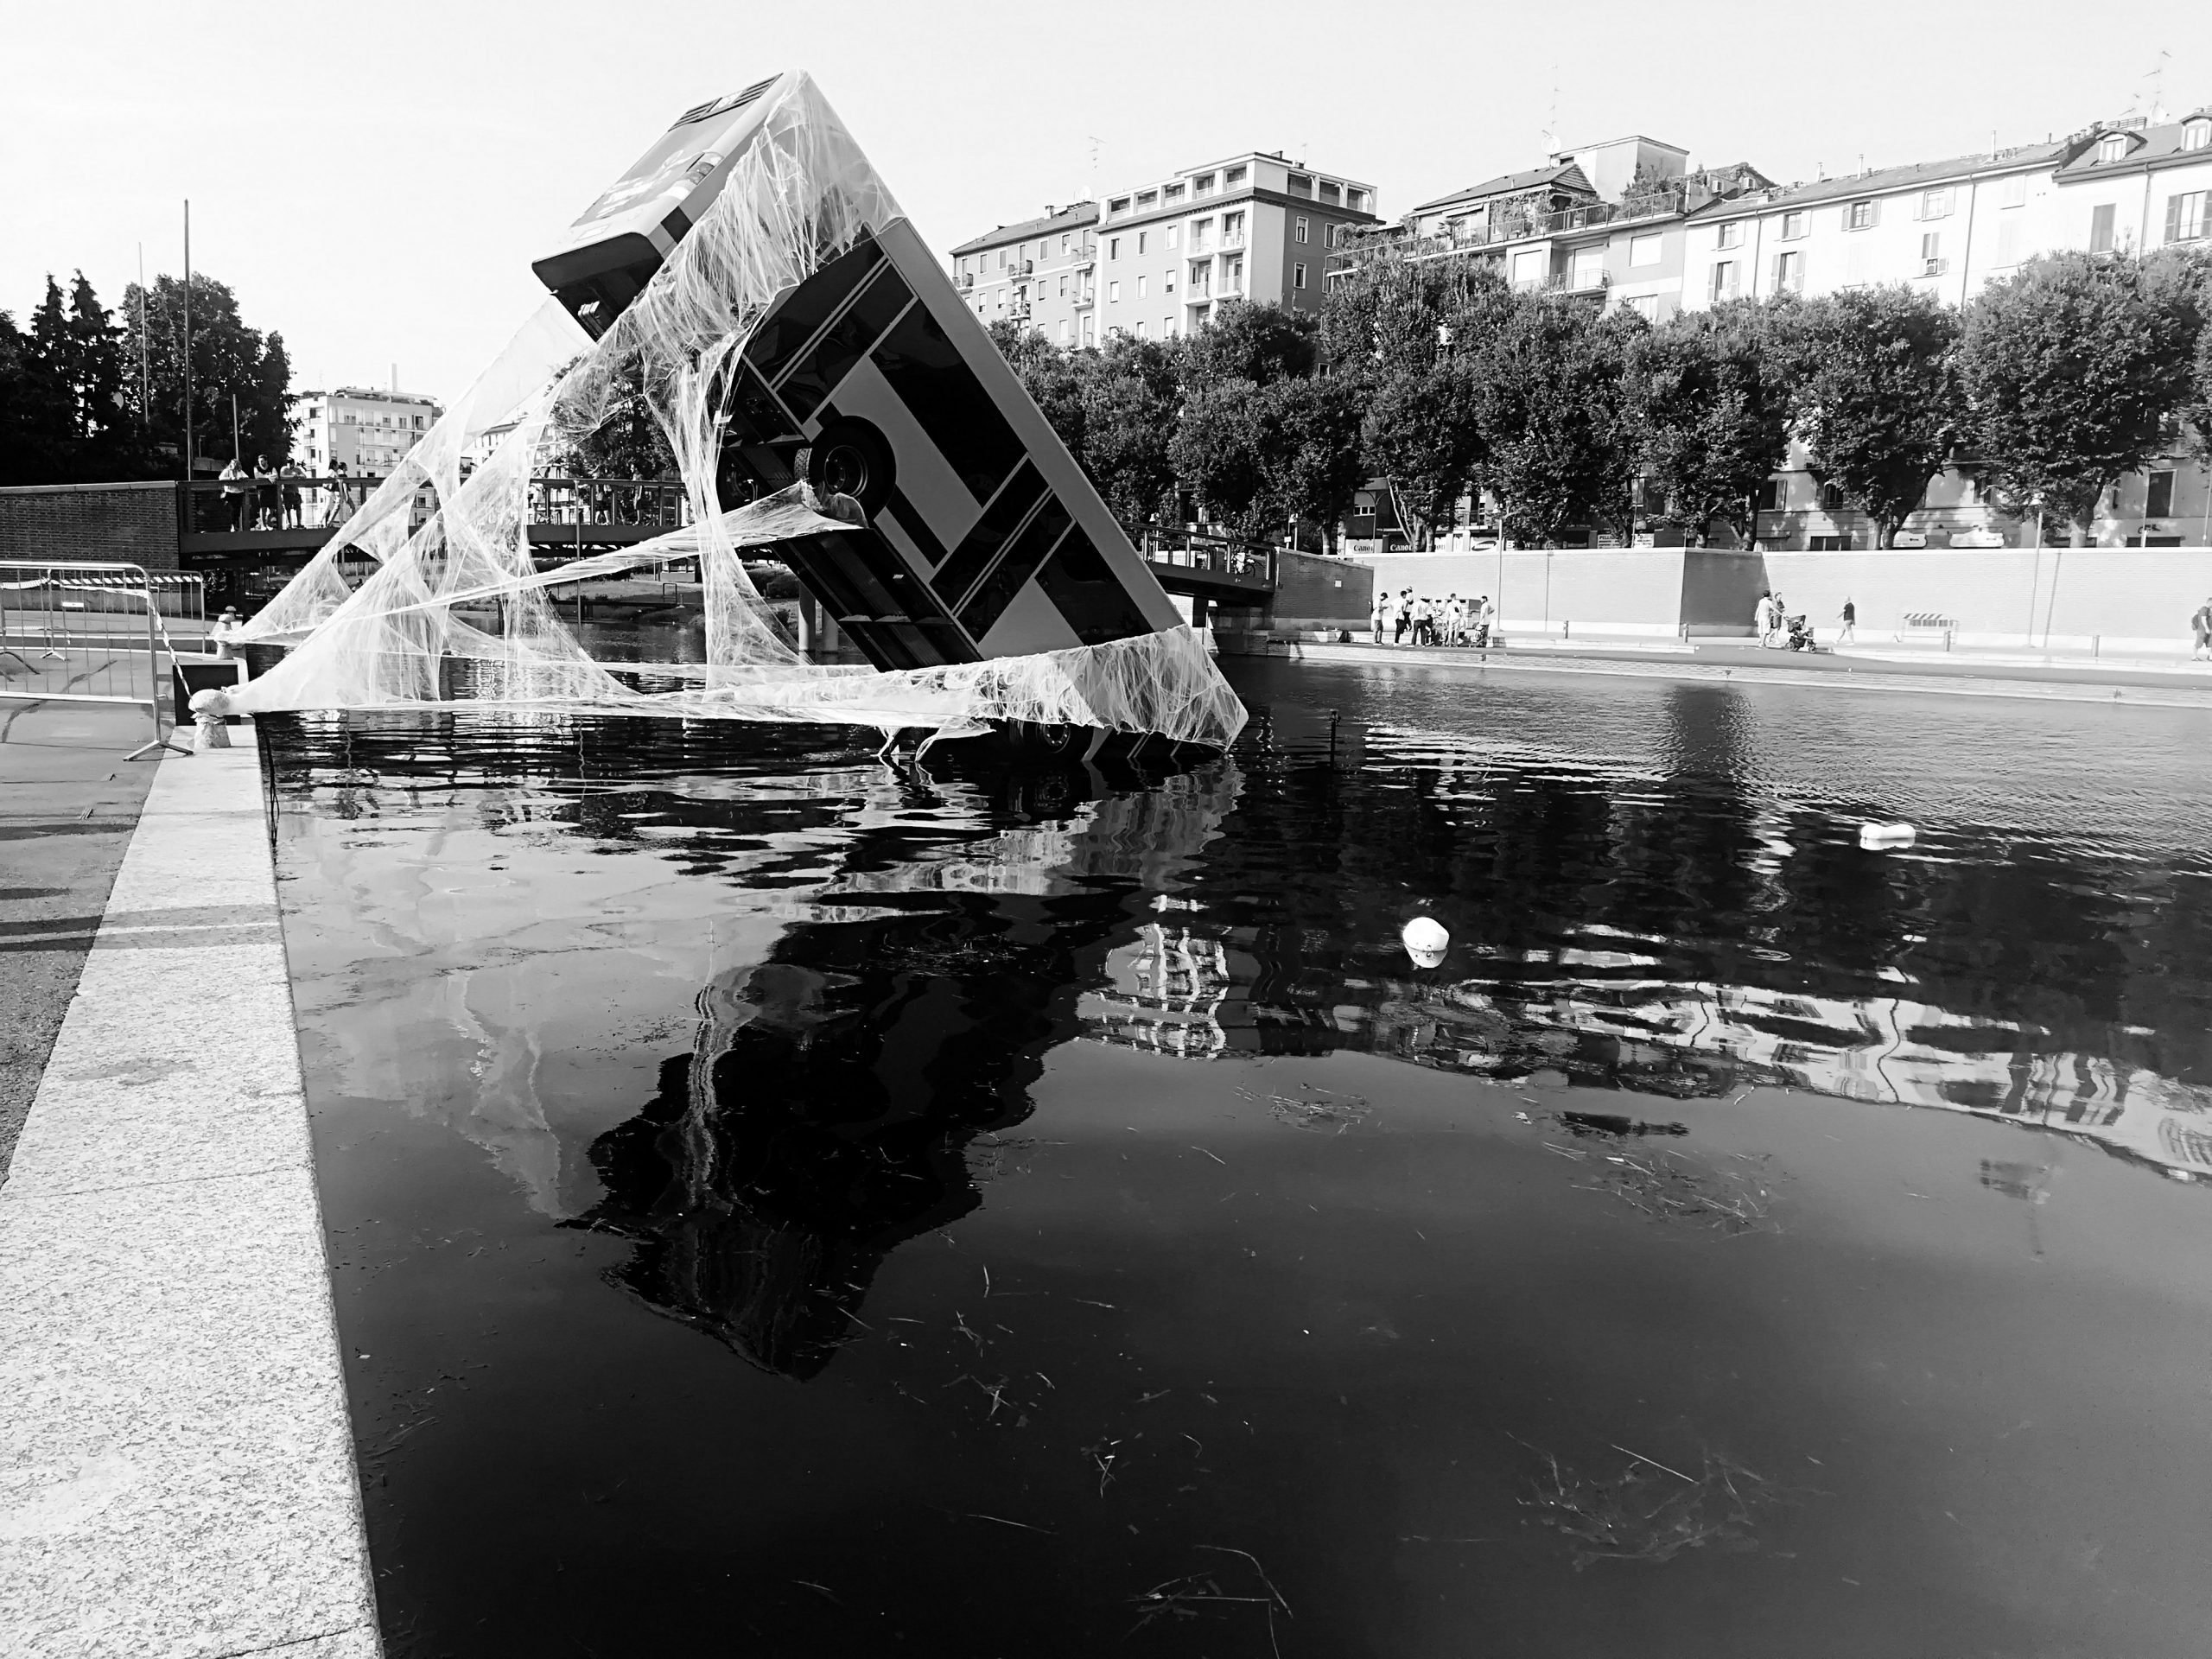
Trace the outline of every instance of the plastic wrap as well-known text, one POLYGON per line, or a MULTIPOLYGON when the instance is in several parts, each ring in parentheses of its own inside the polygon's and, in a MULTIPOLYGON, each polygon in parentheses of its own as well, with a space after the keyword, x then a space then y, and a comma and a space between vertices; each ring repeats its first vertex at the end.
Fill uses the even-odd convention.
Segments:
POLYGON ((728 512, 720 509, 715 475, 741 353, 777 299, 900 209, 808 77, 782 79, 724 187, 647 283, 595 341, 551 300, 240 637, 294 645, 274 671, 225 696, 233 711, 505 704, 702 717, 827 721, 952 734, 1007 720, 1088 726, 1226 747, 1246 718, 1197 633, 1180 628, 1071 650, 890 674, 806 664, 745 571, 741 550, 839 528, 802 486, 728 512), (530 482, 640 392, 677 460, 691 522, 666 536, 558 571, 537 573, 529 546, 530 482), (705 651, 696 684, 672 693, 643 691, 592 658, 557 614, 549 588, 674 558, 696 558, 705 600, 705 651), (462 452, 487 432, 500 434, 487 457, 463 479, 462 452))

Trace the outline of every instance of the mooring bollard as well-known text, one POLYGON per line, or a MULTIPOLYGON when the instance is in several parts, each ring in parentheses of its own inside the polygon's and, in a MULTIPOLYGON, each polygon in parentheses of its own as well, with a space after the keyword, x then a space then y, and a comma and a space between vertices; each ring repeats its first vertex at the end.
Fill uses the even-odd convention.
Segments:
POLYGON ((230 710, 229 698, 222 690, 211 688, 194 693, 188 702, 195 724, 193 752, 200 753, 232 747, 224 719, 230 710))

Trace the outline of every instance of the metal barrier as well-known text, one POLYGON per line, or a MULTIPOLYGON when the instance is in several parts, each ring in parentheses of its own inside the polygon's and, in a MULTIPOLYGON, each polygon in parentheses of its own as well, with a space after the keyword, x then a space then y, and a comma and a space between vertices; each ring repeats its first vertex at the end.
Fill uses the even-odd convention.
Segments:
MULTIPOLYGON (((126 757, 134 760, 157 751, 188 753, 167 741, 163 697, 176 659, 154 583, 144 569, 130 563, 49 561, 0 561, 0 700, 34 702, 84 702, 142 706, 153 724, 153 740, 126 757)), ((172 590, 181 595, 197 588, 196 577, 172 590)))

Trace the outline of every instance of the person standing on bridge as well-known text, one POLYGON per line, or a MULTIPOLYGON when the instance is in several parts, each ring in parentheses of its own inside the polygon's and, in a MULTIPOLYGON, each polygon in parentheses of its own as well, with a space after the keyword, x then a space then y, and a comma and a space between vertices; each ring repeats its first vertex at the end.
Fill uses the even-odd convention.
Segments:
POLYGON ((252 503, 252 487, 251 480, 237 456, 233 454, 219 474, 223 501, 231 508, 233 531, 243 531, 248 528, 252 503))
POLYGON ((257 456, 253 471, 256 506, 254 522, 257 528, 277 528, 281 519, 280 493, 276 475, 263 456, 257 456))

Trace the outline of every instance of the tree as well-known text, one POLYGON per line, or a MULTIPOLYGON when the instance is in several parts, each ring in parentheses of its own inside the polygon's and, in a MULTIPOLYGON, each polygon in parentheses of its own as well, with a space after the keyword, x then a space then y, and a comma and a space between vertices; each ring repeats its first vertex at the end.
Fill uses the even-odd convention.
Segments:
POLYGON ((1185 400, 1167 448, 1174 478, 1196 493, 1216 516, 1254 537, 1264 534, 1270 517, 1263 499, 1268 481, 1262 463, 1261 388, 1249 379, 1234 378, 1194 388, 1185 400))
POLYGON ((2194 289, 2130 256, 2065 253, 2036 261, 2010 278, 1991 283, 1969 305, 1957 354, 1958 373, 1968 403, 1973 442, 1999 489, 2018 502, 2035 504, 2069 524, 2073 545, 2083 544, 2102 495, 2117 480, 2167 451, 2173 422, 2189 403, 2191 377, 2190 346, 2201 323, 2194 289))
MULTIPOLYGON (((194 273, 190 292, 194 448, 200 456, 227 460, 232 454, 232 396, 238 397, 240 457, 249 464, 257 455, 276 465, 290 455, 290 366, 282 334, 263 333, 245 324, 231 288, 205 273, 194 273)), ((144 337, 151 372, 151 408, 139 409, 138 376, 125 374, 126 393, 149 442, 169 446, 181 455, 183 446, 183 283, 162 275, 144 298, 144 337)), ((140 354, 140 289, 134 283, 124 290, 122 361, 135 367, 140 354)))
POLYGON ((1627 410, 1640 439, 1642 462, 1661 499, 1660 508, 1646 516, 1700 540, 1716 518, 1748 540, 1757 491, 1786 459, 1792 385, 1784 353, 1776 349, 1774 306, 1740 300, 1703 311, 1681 313, 1629 342, 1627 368, 1627 410))
POLYGON ((1362 454, 1362 427, 1367 390, 1362 378, 1340 373, 1286 378, 1258 389, 1252 403, 1253 429, 1264 501, 1283 518, 1306 521, 1320 528, 1326 550, 1333 552, 1338 523, 1366 474, 1362 454))
POLYGON ((1796 378, 1795 419, 1808 449, 1808 469, 1823 483, 1832 483, 1876 521, 1881 546, 1891 546, 1897 528, 1922 502, 1928 483, 1945 464, 1954 436, 1949 354, 1958 330, 1955 314, 1934 296, 1898 284, 1846 289, 1795 306, 1788 316, 1786 352, 1796 378))
POLYGON ((2172 424, 2190 400, 2190 348, 2202 325, 2196 287, 2179 270, 2127 256, 2066 253, 2039 259, 2009 278, 1990 283, 1969 305, 1958 353, 1958 373, 1968 401, 1973 441, 1997 486, 2017 502, 2035 504, 2069 524, 2072 544, 2083 544, 2105 490, 2171 448, 2172 424))
POLYGON ((1541 545, 1555 544, 1567 527, 1621 522, 1625 518, 1635 450, 1624 427, 1624 374, 1626 344, 1644 325, 1632 312, 1602 318, 1583 302, 1560 296, 1510 295, 1491 302, 1478 324, 1468 351, 1469 382, 1486 453, 1479 474, 1514 532, 1541 545))
POLYGON ((18 331, 10 313, 0 312, 0 486, 35 485, 59 481, 65 460, 67 402, 34 338, 18 331))
POLYGON ((1072 355, 1078 372, 1083 446, 1078 457, 1111 512, 1131 535, 1137 537, 1173 494, 1177 475, 1170 454, 1182 397, 1179 381, 1180 356, 1169 343, 1115 336, 1102 353, 1085 349, 1072 355))
POLYGON ((1359 375, 1369 390, 1361 440, 1365 467, 1389 488, 1402 522, 1421 535, 1467 493, 1484 450, 1465 353, 1471 340, 1470 320, 1506 295, 1503 283, 1486 266, 1466 271, 1387 256, 1367 263, 1332 291, 1322 322, 1323 358, 1332 373, 1359 375))
POLYGON ((1273 302, 1257 302, 1238 300, 1224 302, 1205 327, 1185 339, 1183 346, 1185 385, 1193 388, 1240 379, 1264 386, 1283 378, 1305 377, 1313 372, 1317 363, 1319 322, 1313 316, 1273 302))
MULTIPOLYGON (((675 455, 645 385, 643 355, 634 355, 614 369, 594 404, 560 411, 569 464, 582 477, 645 480, 673 479, 680 475, 675 455)), ((557 371, 556 379, 563 381, 582 357, 581 353, 557 371)))

